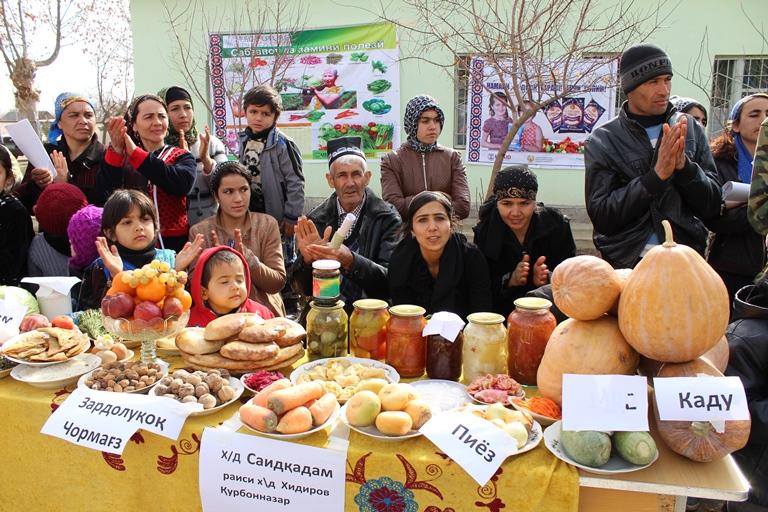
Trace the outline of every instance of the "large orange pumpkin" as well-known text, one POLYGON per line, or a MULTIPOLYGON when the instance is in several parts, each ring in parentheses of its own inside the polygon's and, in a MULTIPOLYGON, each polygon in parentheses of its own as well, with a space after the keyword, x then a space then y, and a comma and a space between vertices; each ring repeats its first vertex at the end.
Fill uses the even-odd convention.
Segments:
POLYGON ((690 361, 700 356, 715 345, 725 332, 729 317, 729 302, 727 290, 722 280, 703 258, 691 248, 674 243, 670 224, 666 219, 663 223, 667 240, 661 245, 652 248, 633 270, 621 294, 618 315, 620 328, 627 341, 642 355, 662 362, 683 362, 690 361))
MULTIPOLYGON (((724 433, 717 433, 711 423, 698 421, 678 421, 660 420, 657 403, 653 399, 654 414, 659 435, 668 447, 675 452, 696 462, 708 462, 719 459, 745 446, 749 437, 751 426, 751 420, 726 420, 724 433)), ((658 377, 696 377, 700 375, 720 377, 724 375, 708 362, 701 358, 685 363, 665 363, 659 371, 658 377)))
MULTIPOLYGON (((620 287, 622 291, 633 269, 621 268, 623 269, 616 269, 615 271, 620 281, 620 287)), ((619 296, 609 310, 608 313, 614 316, 618 316, 618 307, 620 298, 620 294, 619 296)))
POLYGON ((550 337, 537 373, 537 386, 542 395, 555 401, 560 404, 562 400, 562 375, 567 373, 576 374, 634 374, 639 361, 639 355, 624 339, 619 329, 617 319, 606 315, 597 320, 583 321, 568 319, 557 326, 550 337))
POLYGON ((602 259, 589 255, 582 255, 567 259, 558 265, 553 272, 551 279, 553 297, 556 305, 566 316, 578 320, 593 320, 605 315, 616 301, 621 291, 621 280, 611 265, 602 259))

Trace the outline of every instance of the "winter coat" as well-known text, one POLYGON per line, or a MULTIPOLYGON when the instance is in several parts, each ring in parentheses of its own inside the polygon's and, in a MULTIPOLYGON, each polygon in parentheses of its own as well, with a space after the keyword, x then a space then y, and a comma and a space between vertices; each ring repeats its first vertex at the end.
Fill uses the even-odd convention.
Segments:
POLYGON ((381 160, 381 178, 382 196, 385 201, 394 205, 401 217, 404 218, 411 201, 416 194, 425 190, 444 192, 451 197, 455 216, 460 220, 468 217, 470 208, 470 194, 465 170, 460 153, 452 149, 438 144, 432 152, 420 153, 405 143, 396 150, 383 156, 381 160))
MULTIPOLYGON (((730 355, 726 375, 739 377, 745 389, 751 420, 751 431, 747 446, 732 454, 752 486, 748 503, 758 504, 763 508, 749 509, 768 511, 768 335, 768 298, 753 286, 748 286, 741 289, 736 296, 734 308, 734 319, 729 325, 726 332, 730 350, 730 355)), ((737 503, 731 503, 729 510, 742 510, 737 503)))
POLYGON ((27 275, 27 252, 34 235, 32 221, 29 213, 19 199, 4 192, 0 192, 0 285, 18 286, 20 279, 27 275))
MULTIPOLYGON (((265 204, 265 212, 273 217, 281 224, 285 221, 293 225, 303 213, 304 205, 304 176, 302 170, 303 164, 300 151, 293 140, 274 127, 267 136, 266 144, 260 156, 259 166, 261 183, 265 204)), ((243 153, 248 139, 248 134, 244 131, 239 133, 239 140, 240 148, 239 159, 242 163, 244 157, 243 153)))
MULTIPOLYGON (((202 162, 199 155, 200 145, 199 137, 191 147, 190 145, 189 152, 195 157, 196 163, 196 176, 194 184, 190 192, 187 197, 187 201, 189 225, 191 226, 207 218, 216 214, 217 207, 217 203, 210 190, 210 174, 205 174, 202 162)), ((217 163, 223 162, 227 160, 227 154, 226 149, 222 141, 211 134, 209 143, 208 152, 209 157, 214 161, 214 168, 217 163)))
POLYGON ((748 219, 754 230, 764 236, 768 234, 768 118, 766 118, 761 125, 756 145, 756 149, 753 162, 753 166, 747 214, 748 219))
POLYGON ((428 314, 441 311, 450 311, 464 318, 471 313, 490 311, 492 306, 489 275, 486 261, 479 249, 467 241, 465 236, 456 232, 450 236, 440 259, 438 276, 433 278, 423 257, 417 240, 409 235, 399 242, 392 255, 390 262, 389 281, 392 304, 414 304, 425 308, 428 314))
MULTIPOLYGON (((193 301, 193 305, 190 311, 190 315, 188 326, 204 327, 213 320, 221 316, 208 307, 202 297, 202 276, 206 263, 211 256, 217 252, 222 251, 230 251, 238 255, 243 262, 246 282, 246 289, 251 289, 250 270, 248 264, 244 257, 239 253, 233 249, 227 246, 217 246, 205 250, 200 256, 192 276, 191 283, 191 294, 193 301)), ((245 301, 237 312, 247 312, 256 313, 265 319, 273 318, 274 316, 270 310, 265 306, 247 297, 245 301)))
MULTIPOLYGON (((391 255, 399 237, 401 220, 393 206, 383 201, 370 188, 366 188, 366 202, 355 225, 357 250, 353 252, 354 260, 352 267, 349 271, 343 270, 343 278, 353 280, 362 290, 362 297, 345 297, 347 304, 361 298, 376 298, 386 300, 389 296, 387 274, 391 255)), ((323 233, 326 226, 331 226, 334 233, 338 228, 337 194, 334 192, 330 197, 311 211, 307 217, 315 223, 319 233, 323 233)), ((311 265, 305 263, 300 252, 291 269, 291 277, 294 287, 307 296, 311 295, 311 265)), ((345 245, 350 245, 351 237, 345 241, 345 245)))
MULTIPOLYGON (((631 268, 636 265, 649 238, 654 232, 660 241, 665 240, 661 221, 666 219, 671 222, 676 242, 690 246, 703 254, 706 244, 707 230, 702 221, 718 216, 721 202, 721 189, 716 179, 716 169, 703 128, 690 116, 684 115, 688 125, 685 148, 685 166, 666 180, 661 180, 654 170, 662 135, 654 149, 642 125, 627 115, 628 103, 624 102, 617 117, 596 129, 587 140, 585 154, 585 192, 588 213, 594 227, 593 240, 603 257, 616 268, 631 268)), ((669 104, 666 115, 666 122, 676 122, 680 114, 669 104)))
POLYGON ((545 256, 548 270, 553 271, 563 260, 575 256, 575 244, 568 219, 558 210, 539 203, 531 219, 529 227, 522 245, 510 228, 505 224, 498 211, 495 200, 484 203, 480 213, 481 221, 474 228, 475 235, 474 242, 486 258, 488 266, 493 297, 493 309, 506 317, 514 308, 514 301, 537 287, 533 283, 533 265, 539 257, 545 256), (518 264, 526 253, 529 257, 530 267, 527 284, 521 286, 505 287, 518 264))
MULTIPOLYGON (((286 276, 279 228, 276 220, 267 214, 249 212, 248 223, 248 228, 241 231, 245 251, 243 255, 248 263, 251 274, 252 282, 249 297, 269 307, 276 316, 285 316, 285 308, 280 293, 286 283, 286 276)), ((234 248, 234 241, 220 223, 218 215, 214 215, 193 226, 190 231, 190 240, 194 239, 197 234, 202 234, 205 239, 205 247, 212 247, 211 231, 215 230, 220 243, 234 248)))

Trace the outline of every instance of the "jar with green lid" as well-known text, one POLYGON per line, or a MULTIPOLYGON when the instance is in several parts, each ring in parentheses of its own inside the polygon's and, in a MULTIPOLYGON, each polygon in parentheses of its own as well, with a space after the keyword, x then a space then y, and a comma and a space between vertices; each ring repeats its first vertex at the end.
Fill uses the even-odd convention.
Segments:
POLYGON ((426 322, 424 315, 426 310, 420 306, 410 305, 398 305, 390 308, 390 317, 387 324, 387 331, 386 362, 397 370, 401 377, 411 378, 419 377, 424 374, 426 363, 426 338, 422 335, 426 322))
POLYGON ((488 374, 505 374, 507 370, 507 335, 504 325, 504 316, 494 313, 479 312, 471 314, 467 317, 468 323, 463 332, 464 337, 462 354, 463 364, 463 378, 465 382, 470 383, 478 377, 488 374))
POLYGON ((317 260, 312 263, 312 292, 313 300, 317 303, 326 306, 333 306, 340 297, 340 262, 333 260, 317 260))
POLYGON ((387 301, 375 299, 361 299, 353 302, 354 310, 350 318, 350 351, 355 357, 369 358, 384 361, 386 357, 387 335, 387 323, 390 317, 387 301))
POLYGON ((550 336, 557 324, 555 317, 550 310, 552 303, 547 299, 532 297, 523 297, 514 301, 515 308, 508 317, 508 374, 521 384, 536 385, 537 372, 550 336))
POLYGON ((313 360, 321 358, 347 356, 347 343, 348 317, 344 309, 344 302, 338 300, 332 306, 326 306, 313 301, 310 305, 310 310, 307 314, 306 322, 308 359, 313 360))

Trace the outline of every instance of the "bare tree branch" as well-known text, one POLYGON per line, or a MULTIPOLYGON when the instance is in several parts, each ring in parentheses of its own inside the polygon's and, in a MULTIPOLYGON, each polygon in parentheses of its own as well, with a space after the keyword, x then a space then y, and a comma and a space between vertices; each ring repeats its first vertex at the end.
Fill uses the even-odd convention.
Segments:
POLYGON ((42 60, 38 60, 35 64, 37 68, 49 65, 55 61, 58 56, 61 45, 61 29, 62 23, 61 0, 57 0, 56 3, 55 35, 55 43, 54 48, 51 54, 48 58, 42 60))

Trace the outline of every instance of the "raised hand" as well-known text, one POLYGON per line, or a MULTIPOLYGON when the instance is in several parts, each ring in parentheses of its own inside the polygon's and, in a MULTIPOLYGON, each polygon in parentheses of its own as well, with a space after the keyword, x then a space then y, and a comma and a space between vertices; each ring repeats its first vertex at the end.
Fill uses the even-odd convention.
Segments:
POLYGON ((123 130, 125 127, 125 120, 121 117, 111 117, 107 123, 107 130, 109 134, 111 145, 114 151, 120 154, 125 154, 125 148, 123 130))
POLYGON ((189 149, 187 142, 185 138, 185 133, 183 130, 179 130, 179 148, 183 149, 188 151, 189 149))
POLYGON ((199 256, 202 251, 204 242, 204 238, 202 234, 197 234, 193 241, 186 243, 182 249, 176 256, 176 263, 175 268, 177 271, 186 270, 199 256))
POLYGON ((206 174, 209 174, 213 169, 215 162, 211 158, 209 154, 210 141, 211 137, 210 129, 207 125, 202 132, 198 134, 199 144, 199 157, 203 165, 203 169, 206 174))
POLYGON ((346 270, 350 269, 354 261, 354 257, 352 252, 347 246, 343 244, 337 249, 331 247, 326 243, 330 238, 330 226, 326 228, 327 240, 324 235, 323 244, 312 244, 306 248, 313 260, 328 259, 339 261, 346 270))
POLYGON ((41 189, 43 189, 49 184, 53 181, 51 171, 45 168, 33 168, 31 172, 31 177, 35 184, 41 189))
POLYGON ((680 142, 679 135, 680 129, 678 123, 671 127, 667 124, 662 125, 663 136, 659 148, 655 171, 660 178, 664 180, 668 179, 674 172, 680 148, 680 142))
POLYGON ((679 126, 680 130, 680 134, 679 138, 680 142, 680 145, 676 160, 675 170, 683 169, 685 165, 685 142, 687 134, 688 124, 686 116, 681 116, 676 126, 679 126))
POLYGON ((59 183, 66 183, 68 180, 68 168, 67 164, 66 159, 62 153, 56 150, 54 150, 50 155, 53 163, 56 170, 57 174, 53 181, 59 183))
POLYGON ((520 262, 518 263, 507 284, 507 287, 522 286, 527 283, 528 275, 530 271, 530 259, 529 255, 525 254, 520 262))
POLYGON ((127 128, 122 128, 123 139, 126 153, 129 157, 133 153, 137 146, 136 145, 131 137, 127 134, 127 128))
POLYGON ((539 287, 544 285, 548 282, 550 273, 546 264, 546 256, 540 256, 534 264, 533 273, 533 277, 532 281, 534 286, 539 287))
POLYGON ((113 277, 123 270, 123 263, 116 246, 110 246, 105 237, 97 237, 95 243, 97 251, 104 264, 105 269, 107 269, 112 277, 113 277))

